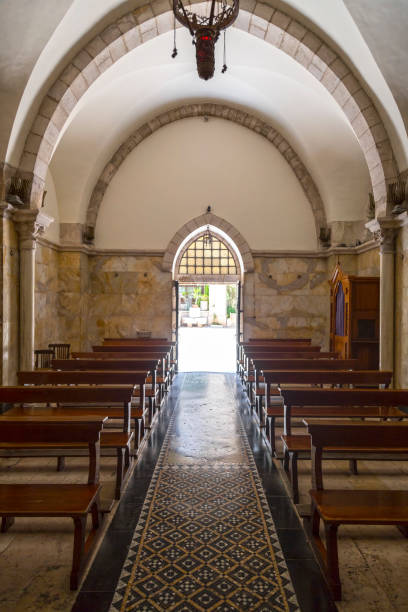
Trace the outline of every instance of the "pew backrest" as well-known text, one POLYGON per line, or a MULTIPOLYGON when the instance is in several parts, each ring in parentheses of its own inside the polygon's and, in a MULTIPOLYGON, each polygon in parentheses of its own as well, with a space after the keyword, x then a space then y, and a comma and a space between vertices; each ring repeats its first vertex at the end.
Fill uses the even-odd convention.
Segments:
POLYGON ((404 421, 400 422, 362 422, 318 419, 320 420, 305 419, 305 423, 311 436, 312 454, 312 470, 313 488, 323 490, 322 462, 323 450, 327 449, 352 450, 357 452, 400 453, 408 453, 408 422, 404 421))
POLYGON ((98 484, 99 478, 100 434, 107 417, 101 416, 49 417, 37 416, 10 418, 6 415, 0 417, 0 445, 26 444, 32 446, 37 444, 52 445, 79 444, 88 444, 89 455, 88 484, 98 484))

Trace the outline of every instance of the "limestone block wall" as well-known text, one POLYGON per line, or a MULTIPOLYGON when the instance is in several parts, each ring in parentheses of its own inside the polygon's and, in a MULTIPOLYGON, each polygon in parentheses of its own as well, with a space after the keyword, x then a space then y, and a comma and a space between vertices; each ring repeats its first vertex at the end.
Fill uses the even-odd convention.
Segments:
POLYGON ((282 257, 254 257, 255 269, 254 273, 248 276, 244 284, 244 337, 311 337, 313 341, 328 350, 329 338, 330 297, 328 281, 327 260, 319 258, 282 257))
POLYGON ((59 287, 59 253, 54 249, 38 243, 35 254, 36 268, 35 291, 35 349, 47 349, 49 343, 54 342, 62 341, 60 337, 58 309, 59 287))
POLYGON ((71 344, 71 350, 75 351, 82 350, 87 346, 88 328, 89 286, 89 258, 88 254, 80 252, 62 251, 59 255, 59 284, 58 313, 60 321, 60 334, 63 341, 71 344))
MULTIPOLYGON (((36 319, 35 344, 37 348, 46 348, 51 341, 69 342, 73 350, 89 350, 93 344, 99 344, 105 336, 133 336, 139 331, 149 331, 155 336, 171 337, 171 273, 162 270, 162 257, 156 255, 87 253, 39 244, 36 253, 36 319)), ((316 344, 328 349, 330 305, 328 280, 338 259, 349 274, 374 275, 379 273, 379 259, 378 248, 361 254, 333 255, 329 257, 254 256, 254 272, 246 274, 243 289, 244 325, 245 337, 311 337, 316 344)))
POLYGON ((161 265, 162 261, 161 257, 115 255, 115 256, 94 255, 89 258, 89 303, 87 333, 87 339, 88 347, 93 344, 100 343, 104 336, 133 336, 139 331, 150 330, 153 336, 171 338, 171 273, 162 271, 161 265))
POLYGON ((380 252, 378 247, 377 247, 356 256, 357 260, 357 276, 380 276, 380 252))

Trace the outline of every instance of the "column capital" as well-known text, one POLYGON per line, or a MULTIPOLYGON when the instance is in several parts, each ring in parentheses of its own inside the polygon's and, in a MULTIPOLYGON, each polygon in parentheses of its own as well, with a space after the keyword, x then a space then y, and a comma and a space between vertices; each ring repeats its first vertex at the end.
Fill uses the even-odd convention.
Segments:
POLYGON ((16 230, 19 236, 20 244, 20 249, 35 249, 37 237, 43 234, 48 227, 54 220, 53 218, 38 210, 34 209, 19 209, 12 212, 12 217, 15 224, 16 230))
POLYGON ((380 246, 380 252, 384 254, 391 254, 395 253, 395 240, 399 231, 403 226, 408 224, 408 216, 406 212, 404 212, 397 216, 385 216, 374 219, 365 224, 366 228, 373 233, 374 239, 378 241, 380 246))

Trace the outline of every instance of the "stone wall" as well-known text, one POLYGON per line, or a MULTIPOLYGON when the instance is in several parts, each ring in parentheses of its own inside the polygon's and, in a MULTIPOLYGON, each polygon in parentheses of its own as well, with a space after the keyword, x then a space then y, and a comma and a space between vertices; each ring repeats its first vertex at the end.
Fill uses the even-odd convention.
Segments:
POLYGON ((36 349, 47 349, 49 343, 61 341, 59 327, 58 304, 59 296, 59 253, 54 249, 42 244, 37 244, 35 256, 36 267, 35 290, 35 340, 34 344, 36 349))
POLYGON ((289 257, 285 258, 271 257, 254 257, 255 273, 248 275, 244 285, 244 330, 245 338, 254 337, 311 337, 314 344, 320 344, 324 350, 328 350, 329 336, 330 297, 326 259, 289 257))
MULTIPOLYGON (((44 348, 52 341, 70 342, 72 350, 87 350, 107 336, 133 336, 139 331, 149 331, 155 336, 171 337, 171 273, 162 270, 162 258, 158 256, 86 253, 77 251, 58 250, 39 243, 36 255, 36 327, 35 344, 37 348, 44 348)), ((378 275, 379 259, 378 248, 362 254, 333 255, 328 258, 254 256, 254 272, 246 275, 243 287, 244 327, 245 337, 311 337, 315 343, 328 350, 330 305, 328 280, 338 259, 349 274, 378 275)))
POLYGON ((89 258, 89 305, 87 334, 89 348, 92 344, 100 343, 104 336, 133 336, 139 331, 150 330, 153 336, 171 338, 171 273, 161 271, 162 257, 134 256, 108 256, 96 255, 89 258))

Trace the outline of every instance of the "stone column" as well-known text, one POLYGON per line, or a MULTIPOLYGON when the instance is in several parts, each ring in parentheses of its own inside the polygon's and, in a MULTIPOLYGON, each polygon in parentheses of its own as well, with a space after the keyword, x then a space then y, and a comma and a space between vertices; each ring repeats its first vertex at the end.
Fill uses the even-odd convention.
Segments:
POLYGON ((396 237, 400 228, 406 223, 406 213, 393 217, 379 217, 366 224, 366 226, 380 242, 380 369, 394 372, 395 334, 395 248, 396 237))
POLYGON ((53 220, 37 210, 29 209, 21 209, 13 212, 13 219, 19 238, 19 353, 19 369, 29 371, 33 369, 34 353, 34 338, 35 324, 34 320, 35 308, 35 261, 36 239, 53 220))
POLYGON ((394 371, 394 336, 395 314, 395 244, 396 230, 393 228, 382 228, 380 240, 380 369, 394 371))

